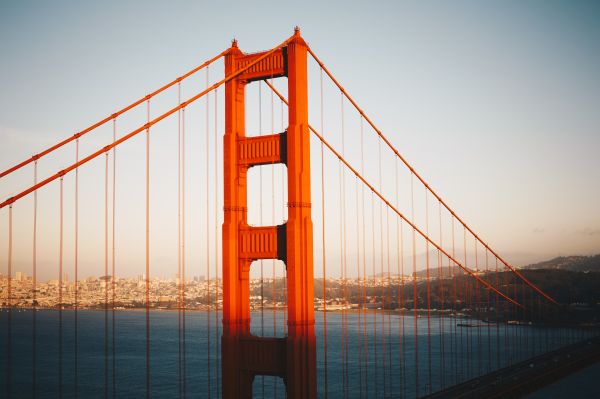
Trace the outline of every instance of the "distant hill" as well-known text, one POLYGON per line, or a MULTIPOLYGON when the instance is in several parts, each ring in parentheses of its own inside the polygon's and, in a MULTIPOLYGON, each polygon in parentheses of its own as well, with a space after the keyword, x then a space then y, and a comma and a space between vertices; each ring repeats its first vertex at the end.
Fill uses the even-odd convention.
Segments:
POLYGON ((523 269, 542 269, 563 270, 581 272, 600 272, 600 253, 599 255, 587 256, 577 256, 557 257, 550 260, 524 266, 523 269))

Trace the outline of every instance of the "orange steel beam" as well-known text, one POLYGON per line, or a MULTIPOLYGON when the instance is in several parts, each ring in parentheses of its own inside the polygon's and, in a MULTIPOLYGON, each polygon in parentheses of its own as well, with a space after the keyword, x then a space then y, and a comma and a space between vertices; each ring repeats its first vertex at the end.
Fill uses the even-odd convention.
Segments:
POLYGON ((307 51, 332 80, 344 95, 361 115, 395 154, 409 169, 427 189, 470 233, 487 249, 508 268, 530 287, 551 302, 558 305, 558 302, 540 289, 536 285, 532 283, 515 268, 506 261, 478 236, 446 203, 429 185, 416 171, 412 166, 400 153, 375 125, 373 121, 369 118, 326 67, 323 63, 309 47, 307 51))
POLYGON ((244 259, 251 262, 255 260, 264 259, 276 259, 285 260, 285 244, 284 240, 282 244, 282 238, 285 238, 285 231, 281 232, 283 226, 263 226, 259 227, 245 226, 239 230, 239 258, 244 259))
POLYGON ((202 64, 151 93, 116 112, 96 123, 77 133, 72 136, 65 139, 28 159, 0 173, 0 178, 1 178, 52 152, 61 147, 81 137, 91 131, 116 118, 126 112, 160 93, 185 79, 191 75, 206 67, 224 55, 229 50, 225 50, 216 56, 208 60, 202 64))
POLYGON ((287 150, 286 147, 286 134, 278 134, 240 138, 237 143, 238 158, 238 162, 242 165, 250 167, 250 166, 267 165, 277 163, 285 163, 287 150))
MULTIPOLYGON (((322 143, 348 168, 374 193, 391 209, 411 227, 425 239, 448 258, 483 285, 497 294, 515 305, 523 308, 524 306, 501 292, 489 283, 482 279, 470 269, 457 260, 449 254, 426 234, 422 231, 406 217, 395 207, 373 186, 355 169, 350 164, 341 154, 334 149, 332 145, 309 124, 309 128, 322 143)), ((268 82, 265 83, 279 96, 281 100, 287 104, 287 101, 275 87, 268 82)))
POLYGON ((4 202, 0 203, 0 209, 11 204, 34 191, 63 176, 77 168, 114 148, 169 116, 192 103, 223 84, 235 78, 246 70, 262 60, 278 49, 286 45, 293 38, 291 37, 276 47, 265 53, 254 61, 231 75, 226 77, 184 102, 136 129, 110 144, 62 170, 10 198, 6 199, 4 202))

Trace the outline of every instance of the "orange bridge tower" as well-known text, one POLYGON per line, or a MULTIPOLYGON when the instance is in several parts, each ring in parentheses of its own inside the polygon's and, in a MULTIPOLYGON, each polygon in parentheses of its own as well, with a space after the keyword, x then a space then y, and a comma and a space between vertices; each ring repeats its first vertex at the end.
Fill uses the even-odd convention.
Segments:
MULTIPOLYGON (((275 51, 227 83, 225 88, 224 187, 223 262, 223 325, 222 348, 222 382, 224 398, 252 398, 252 381, 256 375, 272 375, 284 378, 288 398, 316 398, 316 355, 314 330, 313 231, 311 215, 310 168, 310 148, 308 122, 307 46, 296 27, 294 35, 285 47, 275 51), (286 264, 288 309, 288 335, 284 338, 257 337, 250 333, 249 275, 252 262, 261 259, 280 259, 286 264), (288 183, 288 220, 284 225, 252 227, 247 224, 247 171, 251 166, 279 163, 287 165, 288 183), (284 76, 288 77, 289 125, 286 131, 258 137, 245 137, 245 105, 244 94, 246 85, 254 81, 284 76)), ((235 40, 225 58, 225 73, 228 77, 266 53, 246 54, 240 51, 235 40)))

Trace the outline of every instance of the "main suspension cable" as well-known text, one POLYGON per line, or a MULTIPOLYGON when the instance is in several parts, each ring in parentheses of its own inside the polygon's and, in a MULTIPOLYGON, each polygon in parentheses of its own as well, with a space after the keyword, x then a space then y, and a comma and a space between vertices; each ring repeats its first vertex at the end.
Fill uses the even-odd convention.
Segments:
POLYGON ((211 64, 226 54, 230 50, 227 49, 195 68, 191 70, 156 90, 144 97, 137 100, 129 105, 110 115, 98 122, 71 136, 18 164, 0 173, 0 178, 1 178, 25 166, 30 163, 35 161, 52 152, 90 132, 141 104, 185 79, 211 64))
POLYGON ((501 257, 472 230, 446 203, 429 185, 416 171, 412 166, 400 153, 377 127, 374 123, 364 112, 338 81, 315 54, 309 46, 308 52, 334 83, 351 103, 359 113, 371 126, 377 134, 387 145, 394 153, 408 168, 434 197, 456 218, 458 222, 462 224, 474 237, 506 266, 530 287, 551 302, 558 305, 558 302, 551 297, 530 281, 514 267, 501 257))
MULTIPOLYGON (((469 275, 486 287, 502 297, 506 300, 519 307, 524 307, 519 302, 501 292, 495 287, 483 280, 475 273, 459 261, 436 243, 412 222, 389 201, 372 185, 353 167, 350 164, 328 141, 309 124, 309 130, 313 132, 322 143, 354 174, 378 197, 412 228, 424 239, 440 251, 453 262, 469 275)), ((285 104, 288 104, 287 100, 277 91, 275 87, 266 82, 266 83, 285 104)))
POLYGON ((276 47, 273 48, 251 62, 230 75, 225 77, 199 93, 166 112, 151 120, 149 118, 146 124, 137 128, 131 132, 123 136, 114 142, 100 149, 88 156, 34 185, 7 199, 0 204, 0 209, 15 202, 34 191, 63 176, 80 166, 96 158, 106 152, 144 131, 148 131, 150 127, 201 98, 210 92, 240 75, 260 62, 282 47, 285 46, 292 40, 292 36, 276 47))

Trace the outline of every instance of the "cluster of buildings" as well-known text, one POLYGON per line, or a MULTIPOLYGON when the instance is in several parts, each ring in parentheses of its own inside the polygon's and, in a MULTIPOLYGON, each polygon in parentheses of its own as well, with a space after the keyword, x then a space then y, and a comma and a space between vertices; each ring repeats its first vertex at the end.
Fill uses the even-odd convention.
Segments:
MULTIPOLYGON (((106 307, 120 309, 144 308, 146 304, 146 279, 144 275, 126 278, 107 276, 85 278, 77 282, 69 281, 69 276, 64 274, 62 280, 56 279, 42 282, 38 281, 34 284, 32 277, 17 271, 10 282, 10 297, 8 277, 0 275, 0 303, 1 307, 32 308, 57 308, 102 309, 106 307)), ((181 285, 178 277, 168 278, 153 277, 149 281, 148 296, 150 307, 158 309, 177 309, 185 301, 186 309, 206 310, 222 307, 222 294, 221 280, 207 280, 203 277, 194 277, 181 285), (186 296, 181 295, 183 288, 186 296)), ((356 278, 340 279, 327 279, 327 289, 326 302, 316 294, 315 301, 315 310, 335 310, 350 309, 358 306, 339 294, 342 283, 348 287, 378 287, 390 284, 408 283, 412 278, 405 275, 403 279, 394 275, 390 280, 386 277, 372 277, 365 280, 356 278)), ((263 309, 284 308, 286 304, 285 279, 266 278, 262 280, 250 279, 250 309, 263 309)), ((382 305, 373 299, 371 306, 376 307, 382 305)), ((320 285, 319 281, 315 281, 315 285, 320 285)))
MULTIPOLYGON (((6 276, 0 276, 0 302, 4 308, 8 306, 27 308, 31 307, 46 308, 103 308, 107 306, 121 309, 126 308, 140 308, 146 306, 146 282, 145 275, 127 278, 115 278, 111 276, 91 277, 79 280, 77 284, 69 281, 68 275, 63 275, 62 280, 51 280, 34 284, 32 277, 18 272, 10 282, 10 299, 8 294, 9 290, 9 282, 6 276)), ((185 298, 187 307, 191 308, 204 309, 220 305, 220 299, 216 301, 217 293, 221 289, 214 280, 208 281, 198 277, 185 283, 185 298)), ((152 308, 177 308, 182 301, 179 279, 175 278, 171 279, 151 278, 148 293, 149 301, 152 308)))

